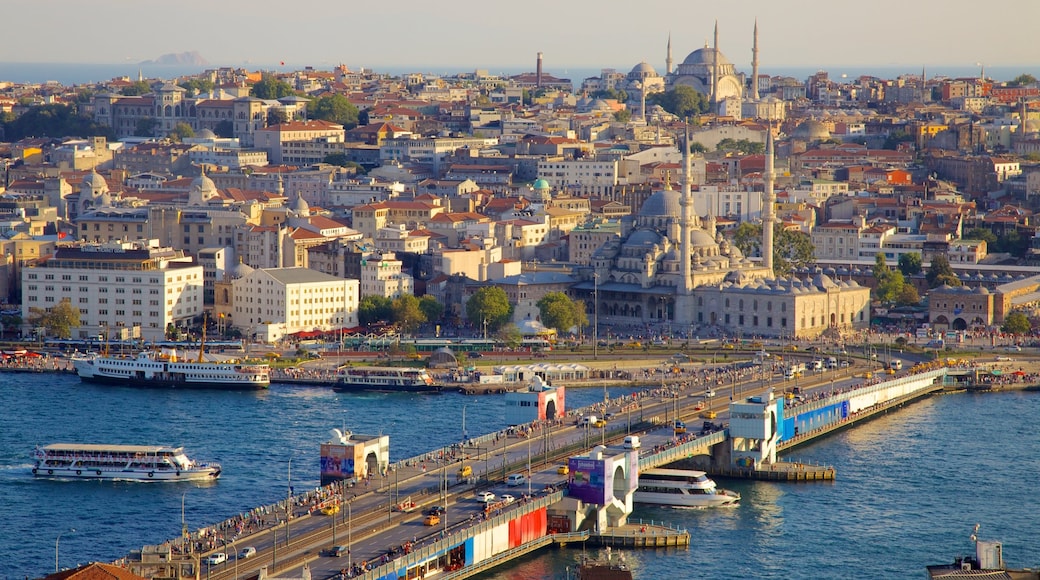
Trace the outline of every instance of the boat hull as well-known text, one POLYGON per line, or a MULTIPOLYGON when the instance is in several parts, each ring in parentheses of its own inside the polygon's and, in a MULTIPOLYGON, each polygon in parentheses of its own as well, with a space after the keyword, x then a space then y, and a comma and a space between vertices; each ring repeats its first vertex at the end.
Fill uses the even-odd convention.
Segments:
POLYGON ((81 469, 50 467, 32 468, 34 477, 52 479, 86 479, 132 481, 157 481, 162 482, 215 480, 220 477, 221 472, 220 468, 202 468, 180 472, 167 470, 155 471, 145 471, 110 469, 81 469))
POLYGON ((633 502, 642 504, 659 505, 678 507, 715 507, 739 503, 740 498, 738 494, 724 490, 717 490, 717 494, 674 494, 637 491, 633 493, 633 502))
POLYGON ((339 392, 406 392, 429 393, 436 393, 440 392, 442 387, 436 384, 427 384, 389 385, 382 385, 370 383, 354 383, 341 381, 337 381, 333 386, 333 390, 339 392))
POLYGON ((93 375, 86 375, 80 372, 79 376, 82 382, 95 384, 164 389, 168 388, 181 389, 235 390, 261 390, 269 388, 270 382, 228 381, 188 381, 152 379, 139 379, 116 377, 109 377, 93 375))

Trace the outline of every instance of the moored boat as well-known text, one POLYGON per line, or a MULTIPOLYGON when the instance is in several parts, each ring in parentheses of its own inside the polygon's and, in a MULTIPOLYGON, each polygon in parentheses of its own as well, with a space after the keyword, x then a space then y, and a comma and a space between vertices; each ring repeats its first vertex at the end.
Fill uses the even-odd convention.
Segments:
POLYGON ((201 360, 181 360, 174 349, 164 349, 158 352, 152 351, 138 353, 137 357, 127 358, 90 354, 74 356, 71 360, 78 375, 83 382, 141 387, 222 389, 235 390, 266 389, 270 384, 270 370, 268 365, 236 362, 205 362, 201 360))
POLYGON ((34 460, 33 475, 37 477, 127 480, 140 481, 192 481, 217 479, 221 473, 221 466, 216 463, 200 463, 188 458, 182 448, 159 446, 84 444, 57 443, 34 449, 34 460))
POLYGON ((397 392, 438 392, 440 388, 425 369, 409 367, 358 367, 344 366, 337 370, 337 378, 333 388, 337 391, 374 391, 397 392))
POLYGON ((637 490, 633 493, 633 501, 638 503, 684 507, 710 507, 738 503, 741 496, 735 492, 717 488, 716 483, 702 471, 675 469, 654 468, 640 471, 637 490))

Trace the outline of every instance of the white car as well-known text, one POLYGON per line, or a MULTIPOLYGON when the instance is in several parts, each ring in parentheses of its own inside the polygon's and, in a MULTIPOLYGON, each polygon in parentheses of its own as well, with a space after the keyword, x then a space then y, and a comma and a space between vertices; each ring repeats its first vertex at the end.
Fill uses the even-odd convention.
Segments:
POLYGON ((227 553, 213 553, 204 560, 205 563, 211 565, 219 564, 223 563, 227 561, 227 553))
POLYGON ((244 547, 239 553, 237 557, 239 559, 248 559, 256 554, 256 549, 253 547, 244 547))
POLYGON ((513 495, 509 494, 504 494, 499 498, 507 504, 511 504, 515 501, 515 497, 513 495))
POLYGON ((485 491, 478 494, 478 500, 486 504, 494 501, 496 497, 495 494, 488 491, 485 491))

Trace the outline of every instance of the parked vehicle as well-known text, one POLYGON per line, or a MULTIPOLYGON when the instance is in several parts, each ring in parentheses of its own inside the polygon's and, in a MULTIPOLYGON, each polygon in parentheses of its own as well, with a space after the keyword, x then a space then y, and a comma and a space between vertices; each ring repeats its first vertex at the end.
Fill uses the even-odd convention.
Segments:
POLYGON ((203 562, 209 565, 214 565, 223 563, 227 561, 227 553, 213 553, 206 558, 203 562))
POLYGON ((526 475, 517 473, 509 475, 506 482, 508 486, 519 486, 527 482, 526 475))
POLYGON ((256 547, 244 547, 238 554, 237 558, 241 560, 250 558, 256 554, 256 547))

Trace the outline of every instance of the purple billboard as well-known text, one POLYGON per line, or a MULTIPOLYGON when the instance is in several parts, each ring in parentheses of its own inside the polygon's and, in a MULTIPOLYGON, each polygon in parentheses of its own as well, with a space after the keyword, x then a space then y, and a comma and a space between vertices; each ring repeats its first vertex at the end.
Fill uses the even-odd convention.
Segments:
POLYGON ((569 458, 569 488, 568 495, 587 503, 601 505, 606 505, 608 496, 608 489, 605 474, 605 461, 585 458, 569 458))

